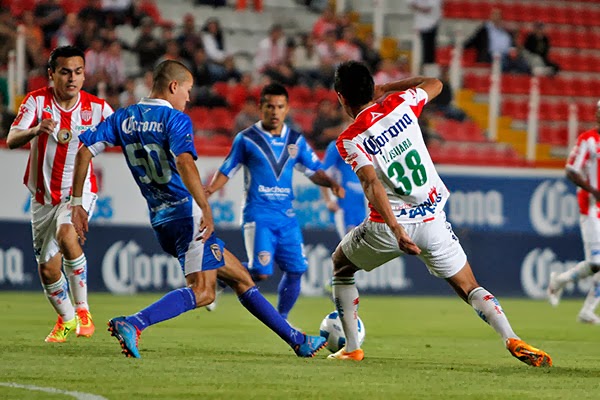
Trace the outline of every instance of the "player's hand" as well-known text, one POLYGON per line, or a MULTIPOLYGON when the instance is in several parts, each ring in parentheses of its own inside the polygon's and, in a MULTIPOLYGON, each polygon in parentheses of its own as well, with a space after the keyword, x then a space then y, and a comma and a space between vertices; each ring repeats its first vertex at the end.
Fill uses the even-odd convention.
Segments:
POLYGON ((392 229, 397 241, 398 245, 401 250, 407 254, 412 255, 419 255, 421 252, 420 248, 413 242, 404 229, 401 225, 397 225, 397 227, 392 229))
POLYGON ((56 127, 56 122, 52 119, 48 118, 43 120, 35 127, 35 135, 38 136, 42 134, 51 134, 54 130, 56 127))
POLYGON ((213 234, 214 230, 214 223, 212 217, 209 217, 203 216, 200 222, 200 234, 196 239, 196 240, 200 240, 205 243, 207 239, 213 234))
POLYGON ((329 211, 334 212, 338 211, 340 209, 338 204, 336 201, 330 200, 326 202, 326 205, 329 211))
POLYGON ((86 242, 86 234, 88 231, 88 214, 82 206, 72 206, 71 211, 71 221, 73 225, 78 236, 79 241, 82 246, 86 242))
POLYGON ((385 89, 385 85, 375 85, 374 90, 374 94, 373 99, 377 100, 382 97, 387 93, 387 90, 385 89))
POLYGON ((336 197, 340 198, 344 198, 345 196, 345 189, 341 186, 337 185, 331 188, 332 192, 336 197))

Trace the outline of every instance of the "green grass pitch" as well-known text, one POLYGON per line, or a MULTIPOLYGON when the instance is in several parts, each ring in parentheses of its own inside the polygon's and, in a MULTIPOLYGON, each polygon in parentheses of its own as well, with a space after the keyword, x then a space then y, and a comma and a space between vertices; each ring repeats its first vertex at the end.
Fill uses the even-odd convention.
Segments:
MULTIPOLYGON (((117 342, 106 330, 106 321, 111 317, 135 312, 158 298, 161 294, 126 296, 91 293, 90 301, 97 328, 95 336, 89 339, 72 337, 64 344, 48 344, 42 341, 54 323, 53 313, 42 292, 36 293, 0 292, 0 399, 65 399, 73 396, 23 389, 14 384, 90 394, 110 399, 410 399, 597 399, 600 386, 600 327, 579 324, 574 320, 582 300, 566 300, 555 310, 543 301, 500 299, 516 332, 529 342, 549 352, 554 360, 554 367, 545 369, 527 367, 509 354, 494 331, 479 319, 469 306, 452 297, 362 297, 360 314, 366 326, 365 360, 360 363, 326 360, 327 349, 312 359, 298 359, 289 347, 248 313, 231 294, 223 296, 216 311, 212 313, 199 309, 152 327, 143 333, 140 343, 141 359, 127 359, 121 353, 117 342)), ((291 316, 292 322, 310 333, 316 333, 322 318, 334 308, 327 298, 300 298, 291 316)))

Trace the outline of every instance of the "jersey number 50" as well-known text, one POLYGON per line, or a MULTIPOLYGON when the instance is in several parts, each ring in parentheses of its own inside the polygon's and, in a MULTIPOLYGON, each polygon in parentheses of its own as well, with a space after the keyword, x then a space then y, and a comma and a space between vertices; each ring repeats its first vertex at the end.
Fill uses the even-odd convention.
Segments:
POLYGON ((139 179, 142 183, 147 184, 153 182, 160 184, 166 184, 171 180, 172 174, 168 161, 167 155, 162 147, 157 144, 149 144, 143 145, 139 143, 127 144, 125 148, 128 161, 133 166, 138 166, 143 168, 145 175, 139 175, 139 179), (155 157, 151 156, 154 152, 155 157))

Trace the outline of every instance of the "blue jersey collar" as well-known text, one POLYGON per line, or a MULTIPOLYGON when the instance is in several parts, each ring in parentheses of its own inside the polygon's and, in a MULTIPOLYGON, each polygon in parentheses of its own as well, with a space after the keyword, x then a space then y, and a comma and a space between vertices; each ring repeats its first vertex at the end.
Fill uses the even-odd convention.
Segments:
POLYGON ((138 104, 148 105, 159 106, 165 106, 170 108, 174 108, 173 107, 168 101, 162 99, 154 98, 143 97, 139 102, 138 104))
POLYGON ((263 129, 262 122, 263 121, 257 121, 254 126, 262 133, 272 138, 275 137, 280 137, 281 139, 285 139, 289 129, 287 125, 287 124, 284 123, 282 129, 281 135, 277 136, 274 135, 267 131, 263 129))

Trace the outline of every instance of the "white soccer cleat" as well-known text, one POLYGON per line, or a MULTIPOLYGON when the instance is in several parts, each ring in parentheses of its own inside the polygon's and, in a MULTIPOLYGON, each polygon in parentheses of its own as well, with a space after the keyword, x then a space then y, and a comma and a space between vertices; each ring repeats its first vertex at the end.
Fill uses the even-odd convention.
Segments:
POLYGON ((577 318, 578 322, 588 324, 596 325, 600 325, 600 317, 595 314, 596 313, 590 312, 580 312, 577 318))
POLYGON ((550 275, 550 279, 547 290, 547 294, 549 303, 554 307, 558 306, 563 292, 564 286, 558 285, 557 279, 558 273, 553 271, 550 275))

